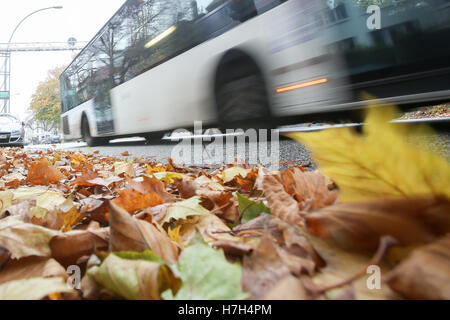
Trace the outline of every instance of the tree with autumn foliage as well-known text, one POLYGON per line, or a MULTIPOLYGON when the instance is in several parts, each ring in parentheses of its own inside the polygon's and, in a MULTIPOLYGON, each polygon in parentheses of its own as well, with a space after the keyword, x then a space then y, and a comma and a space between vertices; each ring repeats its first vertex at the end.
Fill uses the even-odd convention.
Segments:
POLYGON ((41 81, 32 97, 30 108, 34 115, 34 119, 46 132, 52 131, 59 128, 61 109, 59 82, 59 77, 66 67, 62 66, 53 69, 48 72, 47 80, 41 81))

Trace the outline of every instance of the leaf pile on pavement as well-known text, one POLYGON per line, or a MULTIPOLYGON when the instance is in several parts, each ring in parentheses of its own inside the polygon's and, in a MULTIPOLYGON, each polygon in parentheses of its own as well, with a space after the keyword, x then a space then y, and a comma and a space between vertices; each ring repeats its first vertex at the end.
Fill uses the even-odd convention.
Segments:
POLYGON ((437 118, 450 117, 450 104, 448 103, 445 104, 430 106, 421 107, 416 110, 405 113, 400 119, 414 119, 433 118, 437 118))
POLYGON ((289 134, 311 149, 321 171, 312 172, 296 165, 277 173, 240 163, 194 168, 175 163, 169 158, 167 164, 133 157, 127 151, 122 154, 127 160, 97 155, 95 151, 86 153, 57 150, 36 151, 8 148, 0 150, 0 299, 403 299, 450 299, 450 166, 445 160, 427 150, 418 150, 406 142, 406 135, 423 133, 427 128, 399 128, 387 122, 396 110, 371 108, 366 119, 368 124, 361 134, 346 128, 313 133, 289 134), (368 272, 375 264, 381 271, 379 289, 373 289, 374 278, 368 272))

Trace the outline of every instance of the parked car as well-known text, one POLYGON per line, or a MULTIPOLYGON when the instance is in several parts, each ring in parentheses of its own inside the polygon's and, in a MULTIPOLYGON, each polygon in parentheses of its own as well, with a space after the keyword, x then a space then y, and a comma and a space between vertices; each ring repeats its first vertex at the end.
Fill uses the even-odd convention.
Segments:
POLYGON ((61 137, 58 135, 53 135, 52 137, 51 135, 50 142, 52 144, 60 144, 61 142, 61 137))
POLYGON ((0 146, 18 146, 23 147, 25 143, 25 129, 24 131, 25 124, 16 117, 10 114, 0 114, 0 146))

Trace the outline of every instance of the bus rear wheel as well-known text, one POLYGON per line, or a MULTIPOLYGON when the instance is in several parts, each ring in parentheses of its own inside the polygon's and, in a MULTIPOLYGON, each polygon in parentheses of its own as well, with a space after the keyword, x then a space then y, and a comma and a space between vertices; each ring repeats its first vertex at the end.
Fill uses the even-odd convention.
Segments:
POLYGON ((240 128, 244 129, 251 128, 272 128, 273 125, 271 119, 270 107, 265 84, 263 77, 259 74, 249 74, 221 84, 217 90, 217 99, 219 123, 223 129, 232 128, 240 128))
POLYGON ((101 145, 105 143, 104 139, 99 138, 95 138, 91 136, 90 128, 89 123, 86 116, 84 116, 83 115, 81 128, 82 136, 83 141, 85 141, 89 147, 93 147, 101 145))

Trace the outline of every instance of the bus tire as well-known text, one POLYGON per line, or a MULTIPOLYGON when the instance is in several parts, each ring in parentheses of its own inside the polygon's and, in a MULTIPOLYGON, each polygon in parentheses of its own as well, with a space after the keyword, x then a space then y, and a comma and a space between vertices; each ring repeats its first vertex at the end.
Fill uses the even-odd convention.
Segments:
POLYGON ((95 138, 91 136, 90 128, 88 120, 85 114, 82 118, 81 130, 82 136, 83 141, 85 141, 89 147, 93 147, 101 145, 105 143, 104 139, 99 138, 95 138))
POLYGON ((257 73, 246 75, 221 83, 218 87, 216 93, 216 100, 218 111, 219 124, 222 129, 233 128, 267 128, 269 129, 273 127, 269 101, 264 79, 262 75, 257 73))

